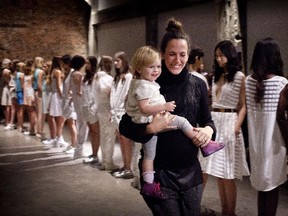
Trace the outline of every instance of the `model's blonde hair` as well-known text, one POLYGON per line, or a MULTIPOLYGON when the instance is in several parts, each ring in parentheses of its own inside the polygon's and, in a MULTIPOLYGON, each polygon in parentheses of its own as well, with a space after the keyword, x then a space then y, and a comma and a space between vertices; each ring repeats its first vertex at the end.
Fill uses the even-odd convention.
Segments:
POLYGON ((158 58, 161 62, 161 56, 160 52, 156 49, 150 46, 143 46, 139 48, 138 48, 134 54, 131 61, 132 72, 134 77, 138 79, 140 76, 140 75, 139 71, 144 67, 154 63, 158 58))
POLYGON ((35 68, 41 68, 42 69, 43 68, 44 60, 42 57, 35 57, 35 62, 34 60, 35 68))
POLYGON ((23 62, 20 62, 16 64, 16 70, 17 72, 21 72, 24 73, 24 69, 26 66, 27 65, 23 62))

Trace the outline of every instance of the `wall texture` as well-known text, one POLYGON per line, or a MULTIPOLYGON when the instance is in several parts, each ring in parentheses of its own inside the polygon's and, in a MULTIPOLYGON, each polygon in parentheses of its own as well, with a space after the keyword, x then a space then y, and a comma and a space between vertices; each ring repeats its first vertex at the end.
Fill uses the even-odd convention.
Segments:
POLYGON ((247 29, 248 51, 248 67, 250 66, 254 48, 258 40, 262 39, 266 37, 271 37, 275 39, 278 43, 280 47, 281 52, 284 63, 284 72, 288 78, 288 12, 288 5, 286 0, 280 0, 276 1, 270 0, 255 0, 253 1, 249 1, 247 6, 248 8, 247 13, 247 29))
POLYGON ((0 0, 0 59, 6 58, 23 60, 37 56, 41 56, 46 59, 50 59, 56 55, 62 55, 67 53, 85 55, 87 54, 87 40, 90 11, 90 7, 85 1, 73 0, 12 0, 0 0))

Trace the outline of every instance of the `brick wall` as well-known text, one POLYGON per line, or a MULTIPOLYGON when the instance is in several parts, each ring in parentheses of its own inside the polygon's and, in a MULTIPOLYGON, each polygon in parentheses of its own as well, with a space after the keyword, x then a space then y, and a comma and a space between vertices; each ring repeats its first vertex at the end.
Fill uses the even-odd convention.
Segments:
POLYGON ((87 45, 88 29, 90 13, 90 8, 84 0, 0 0, 0 62, 2 58, 18 59, 23 60, 37 56, 41 56, 46 59, 50 59, 56 55, 62 55, 68 53, 73 54, 87 55, 87 45))

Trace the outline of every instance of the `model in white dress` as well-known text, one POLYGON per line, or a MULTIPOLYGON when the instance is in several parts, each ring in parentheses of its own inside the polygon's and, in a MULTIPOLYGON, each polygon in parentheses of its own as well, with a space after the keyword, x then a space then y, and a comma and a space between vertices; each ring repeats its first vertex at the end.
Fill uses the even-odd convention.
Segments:
MULTIPOLYGON (((287 80, 284 76, 284 66, 279 45, 273 38, 268 37, 260 40, 256 44, 253 53, 251 63, 251 67, 252 74, 246 78, 246 90, 247 112, 249 143, 249 147, 251 170, 251 174, 250 178, 252 186, 257 190, 257 216, 276 216, 279 199, 280 186, 287 180, 287 150, 277 121, 278 113, 278 107, 279 99, 288 84, 287 80)), ((287 113, 280 113, 281 116, 287 113)))
POLYGON ((216 91, 217 85, 212 86, 212 110, 211 115, 217 129, 216 141, 225 143, 226 145, 223 149, 206 158, 205 158, 200 155, 199 156, 200 161, 203 172, 214 176, 226 179, 236 179, 234 178, 242 179, 243 176, 249 175, 249 171, 248 166, 246 159, 244 140, 243 136, 242 131, 236 137, 235 132, 235 123, 238 117, 236 112, 238 103, 238 99, 240 94, 241 84, 244 74, 239 71, 235 74, 234 81, 229 83, 227 81, 223 86, 219 97, 216 97, 216 91), (213 111, 213 107, 215 109, 227 109, 236 110, 233 112, 217 112, 213 111))
POLYGON ((110 93, 113 81, 113 77, 104 71, 98 71, 97 74, 94 87, 96 89, 93 91, 95 96, 97 97, 97 115, 99 120, 100 134, 100 143, 102 154, 102 165, 103 169, 108 170, 112 170, 116 168, 113 161, 114 148, 115 144, 115 140, 112 140, 109 131, 111 130, 112 124, 110 120, 110 93))
POLYGON ((261 104, 256 104, 255 100, 256 80, 249 75, 246 80, 247 115, 248 119, 249 139, 249 147, 251 170, 251 174, 250 178, 252 186, 258 191, 269 191, 283 184, 287 179, 287 169, 286 150, 284 141, 281 137, 280 129, 276 120, 276 114, 279 97, 281 91, 288 82, 285 77, 275 76, 269 79, 263 81, 265 90, 264 94, 264 98, 261 104))
MULTIPOLYGON (((56 78, 52 77, 51 90, 51 94, 49 110, 49 115, 55 117, 62 116, 62 98, 58 91, 57 85, 57 81, 56 78)), ((60 86, 61 91, 64 89, 62 88, 64 87, 60 86)))
MULTIPOLYGON (((88 133, 88 127, 87 122, 84 117, 82 111, 82 107, 84 103, 84 97, 82 97, 82 91, 85 91, 85 87, 82 81, 81 81, 82 83, 80 89, 79 88, 79 84, 75 83, 74 80, 73 76, 75 76, 74 73, 79 73, 79 71, 73 71, 71 75, 71 83, 72 97, 72 101, 74 105, 75 111, 77 115, 76 125, 77 131, 77 143, 76 148, 74 154, 74 159, 76 159, 83 156, 83 146, 87 139, 88 133)), ((83 80, 83 76, 82 78, 81 80, 83 80)))

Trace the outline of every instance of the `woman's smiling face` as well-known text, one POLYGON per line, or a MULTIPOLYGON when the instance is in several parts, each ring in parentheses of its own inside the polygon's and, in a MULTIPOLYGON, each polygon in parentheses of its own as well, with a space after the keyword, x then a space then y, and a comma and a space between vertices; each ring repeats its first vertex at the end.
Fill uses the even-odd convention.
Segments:
POLYGON ((184 39, 173 39, 169 41, 165 50, 165 52, 163 55, 164 61, 166 66, 171 73, 175 75, 179 74, 183 69, 185 67, 188 60, 188 45, 186 40, 184 39))

